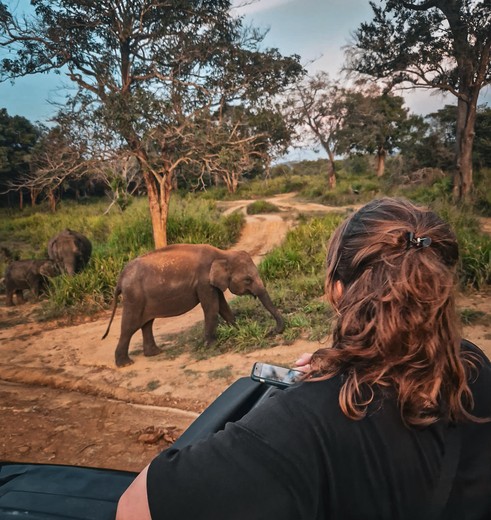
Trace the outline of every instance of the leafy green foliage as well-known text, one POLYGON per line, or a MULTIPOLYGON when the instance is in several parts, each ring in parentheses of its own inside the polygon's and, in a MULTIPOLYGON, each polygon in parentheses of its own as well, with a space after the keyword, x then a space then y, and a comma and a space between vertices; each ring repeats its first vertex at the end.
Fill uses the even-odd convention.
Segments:
POLYGON ((483 322, 489 322, 490 316, 485 313, 485 312, 470 308, 462 308, 459 312, 462 323, 467 326, 483 322))
POLYGON ((345 114, 343 128, 338 131, 338 142, 337 149, 338 153, 346 153, 353 152, 373 154, 391 153, 403 143, 410 131, 413 124, 414 116, 409 116, 402 97, 382 93, 376 90, 366 92, 350 91, 346 93, 344 104, 345 114))
POLYGON ((473 2, 466 0, 427 2, 403 2, 395 0, 388 0, 379 3, 371 2, 373 20, 361 24, 354 34, 354 44, 347 50, 348 61, 346 68, 352 72, 384 80, 388 87, 399 86, 423 88, 451 93, 465 103, 458 102, 458 115, 456 119, 456 135, 461 137, 456 142, 455 168, 458 174, 455 178, 459 198, 468 199, 472 191, 472 139, 465 137, 474 135, 476 120, 474 114, 481 90, 491 83, 491 64, 489 59, 491 23, 489 2, 473 2))
POLYGON ((29 171, 29 156, 39 136, 39 129, 25 118, 20 116, 9 116, 6 109, 0 108, 0 198, 7 201, 8 197, 4 192, 9 188, 9 182, 15 183, 21 176, 29 171))

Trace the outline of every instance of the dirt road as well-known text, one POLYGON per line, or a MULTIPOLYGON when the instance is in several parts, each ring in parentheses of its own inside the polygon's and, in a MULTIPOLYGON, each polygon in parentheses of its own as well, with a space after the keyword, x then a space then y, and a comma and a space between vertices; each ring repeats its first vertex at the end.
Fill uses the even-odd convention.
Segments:
MULTIPOLYGON (((249 374, 253 361, 262 360, 290 365, 302 352, 316 350, 321 344, 303 341, 244 354, 230 353, 199 361, 187 354, 171 357, 165 353, 172 346, 165 342, 165 334, 183 331, 203 319, 200 307, 178 318, 156 320, 154 328, 157 343, 163 350, 163 354, 148 359, 142 355, 140 336, 134 335, 129 352, 135 364, 118 370, 114 365, 114 349, 118 338, 121 314, 118 310, 109 335, 105 340, 101 340, 109 319, 109 311, 92 321, 86 320, 75 325, 61 326, 54 322, 40 324, 32 319, 34 304, 6 309, 4 298, 0 303, 0 421, 1 427, 0 459, 31 462, 69 464, 122 469, 139 471, 157 453, 171 444, 202 410, 236 379, 249 374)), ((269 199, 283 210, 278 214, 247 216, 244 231, 236 248, 248 250, 258 264, 263 255, 281 242, 290 228, 295 224, 296 214, 332 211, 348 211, 353 208, 330 208, 315 204, 300 204, 289 194, 269 199)), ((491 353, 491 340, 484 325, 466 331, 467 336, 491 353)), ((478 295, 470 295, 461 300, 463 306, 490 313, 489 300, 478 295)), ((244 211, 250 200, 225 204, 225 211, 244 211)))

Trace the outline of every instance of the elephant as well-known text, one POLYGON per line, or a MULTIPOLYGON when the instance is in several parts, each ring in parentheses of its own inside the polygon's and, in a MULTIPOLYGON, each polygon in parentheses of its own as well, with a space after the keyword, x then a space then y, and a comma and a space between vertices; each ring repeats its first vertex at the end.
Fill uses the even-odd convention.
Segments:
POLYGON ((235 324, 235 317, 223 294, 227 287, 234 295, 252 295, 258 298, 276 321, 275 333, 281 333, 284 329, 284 322, 282 316, 273 304, 250 255, 244 251, 222 250, 206 244, 174 244, 143 255, 129 262, 121 271, 115 290, 111 319, 102 340, 108 335, 115 313, 119 294, 123 295, 123 308, 120 338, 115 351, 115 362, 119 368, 133 363, 128 354, 130 340, 138 328, 142 330, 144 355, 151 356, 161 353, 155 342, 152 329, 155 318, 179 316, 192 309, 200 303, 204 313, 205 329, 205 343, 209 345, 216 341, 216 331, 219 314, 227 323, 235 324))
POLYGON ((10 262, 6 268, 4 281, 6 292, 6 305, 11 306, 14 304, 13 299, 14 293, 17 298, 17 304, 24 303, 23 289, 29 289, 38 299, 47 277, 52 277, 60 274, 58 266, 52 260, 46 259, 37 260, 32 259, 30 260, 18 260, 10 262))
POLYGON ((89 260, 92 252, 92 245, 89 239, 80 233, 69 229, 65 229, 50 239, 48 243, 48 257, 58 265, 61 271, 66 273, 71 276, 79 272, 85 267, 89 260))

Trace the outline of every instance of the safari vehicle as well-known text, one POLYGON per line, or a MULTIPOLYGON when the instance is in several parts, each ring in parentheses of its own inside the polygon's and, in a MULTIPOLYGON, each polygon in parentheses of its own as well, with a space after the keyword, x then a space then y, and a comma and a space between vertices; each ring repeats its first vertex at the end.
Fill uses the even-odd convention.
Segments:
MULTIPOLYGON (((0 520, 10 520, 24 518, 31 520, 114 520, 119 498, 138 473, 116 470, 59 465, 0 462, 0 520)), ((189 427, 173 444, 173 448, 181 448, 194 443, 223 428, 227 422, 237 420, 259 404, 273 391, 274 385, 260 377, 255 382, 248 377, 242 377, 223 392, 189 427)))

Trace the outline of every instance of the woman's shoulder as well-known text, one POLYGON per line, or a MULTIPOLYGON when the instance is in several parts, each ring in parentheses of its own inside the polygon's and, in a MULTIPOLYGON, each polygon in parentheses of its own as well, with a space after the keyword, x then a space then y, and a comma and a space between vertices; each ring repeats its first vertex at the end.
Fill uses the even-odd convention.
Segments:
POLYGON ((466 339, 462 339, 461 344, 461 350, 464 352, 470 352, 477 356, 480 361, 484 364, 491 367, 491 362, 488 357, 481 348, 476 345, 470 341, 466 339))
POLYGON ((472 411, 473 414, 479 417, 491 417, 491 392, 489 391, 491 387, 491 362, 484 352, 475 344, 467 340, 462 340, 461 346, 463 354, 469 361, 469 367, 468 377, 469 387, 472 393, 474 404, 472 411))

